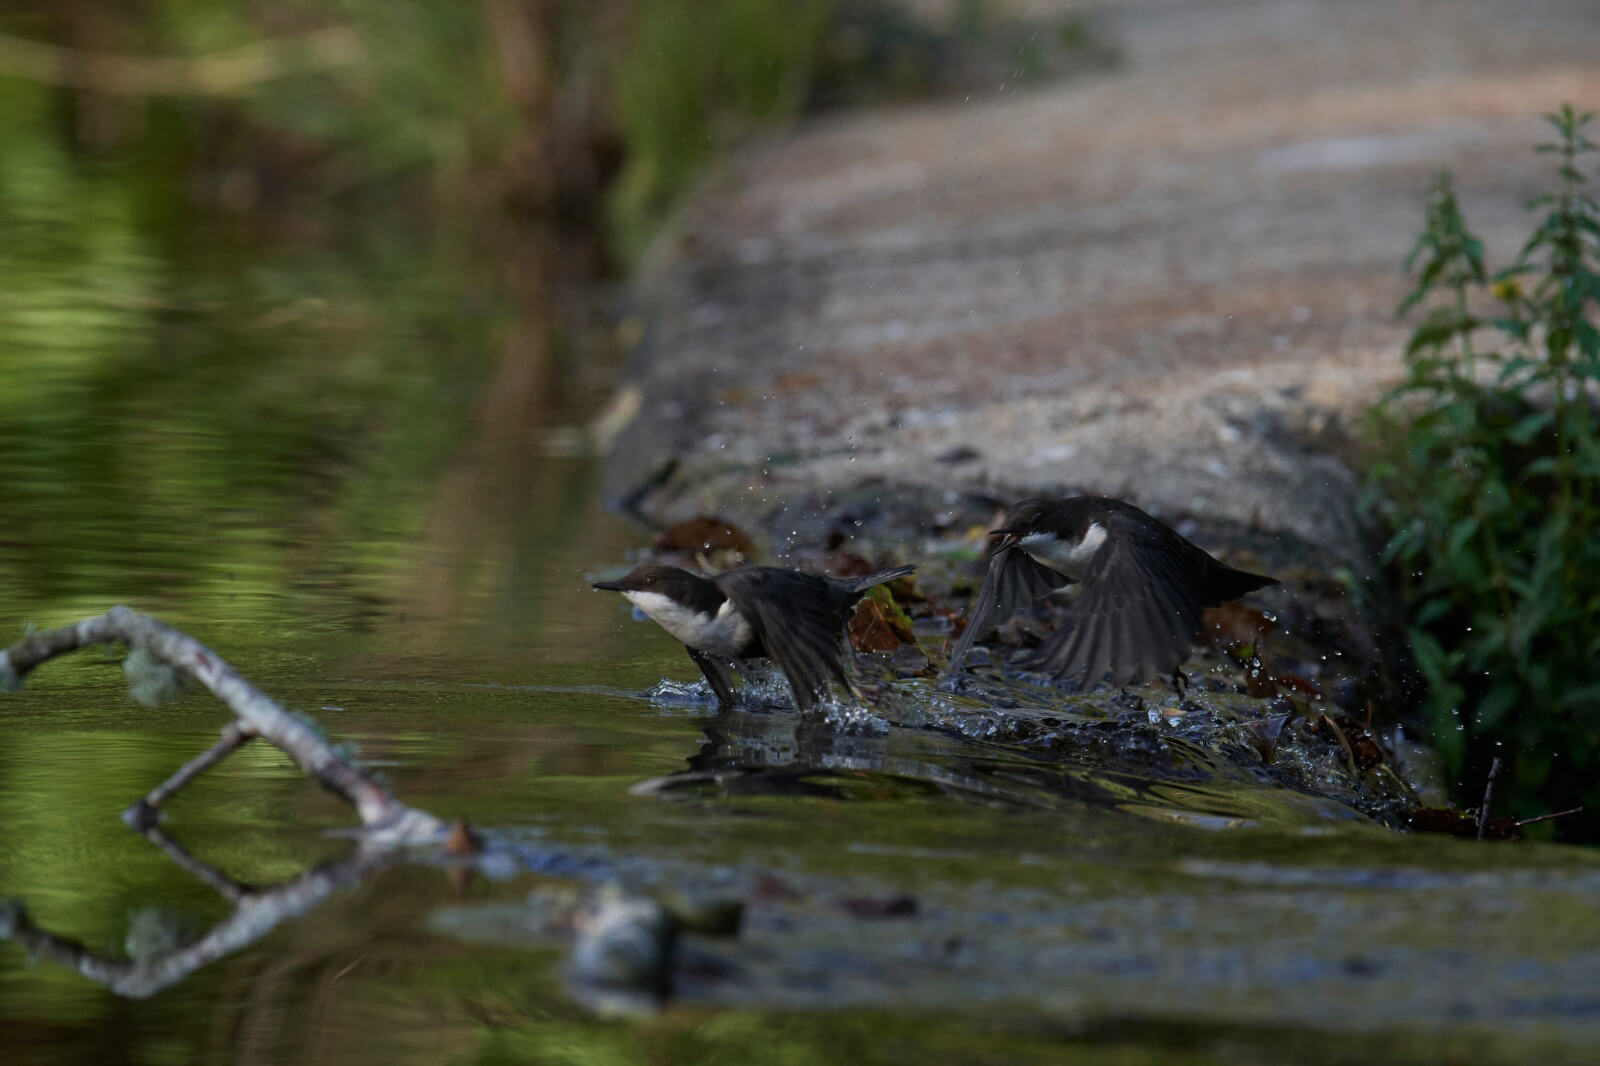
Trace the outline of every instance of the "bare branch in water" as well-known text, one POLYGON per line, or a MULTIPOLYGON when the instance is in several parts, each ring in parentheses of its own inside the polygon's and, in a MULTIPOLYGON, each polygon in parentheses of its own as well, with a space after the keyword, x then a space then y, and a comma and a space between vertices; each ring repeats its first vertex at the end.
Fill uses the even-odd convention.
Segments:
POLYGON ((237 721, 223 728, 221 739, 211 748, 182 767, 164 782, 123 813, 124 820, 132 827, 141 831, 156 825, 160 806, 193 779, 253 738, 255 734, 241 726, 237 721))
POLYGON ((290 714, 237 673, 224 659, 181 631, 128 608, 119 605, 98 616, 68 626, 28 636, 0 654, 0 689, 18 689, 29 671, 52 658, 92 645, 121 642, 136 650, 141 649, 211 691, 237 718, 214 747, 191 762, 129 810, 126 817, 137 829, 149 825, 161 804, 191 779, 255 736, 283 750, 309 775, 354 806, 368 840, 399 844, 432 843, 443 839, 447 826, 433 815, 405 806, 378 782, 339 754, 307 719, 290 714))
MULTIPOLYGON (((124 997, 146 998, 179 981, 201 967, 257 941, 283 920, 305 913, 339 889, 358 883, 367 875, 404 857, 405 853, 397 849, 366 846, 349 859, 320 866, 280 886, 266 890, 249 890, 212 871, 200 874, 236 903, 231 914, 198 938, 142 960, 115 959, 95 953, 80 942, 58 936, 35 925, 19 901, 0 902, 0 939, 14 939, 32 954, 60 964, 124 997)), ((201 866, 174 842, 157 840, 170 855, 175 851, 186 859, 186 867, 201 866)), ((160 830, 147 830, 146 835, 156 840, 160 830)))

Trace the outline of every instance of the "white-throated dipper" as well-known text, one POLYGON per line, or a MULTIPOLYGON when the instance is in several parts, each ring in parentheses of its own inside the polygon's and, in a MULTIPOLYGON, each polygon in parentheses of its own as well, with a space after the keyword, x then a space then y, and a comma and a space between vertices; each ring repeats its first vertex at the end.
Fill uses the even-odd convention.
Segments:
POLYGON ((1103 678, 1117 686, 1168 676, 1182 694, 1181 666, 1201 628, 1201 610, 1234 600, 1277 580, 1225 566, 1155 517, 1125 502, 1107 497, 1081 496, 1057 500, 1026 498, 1010 508, 1005 526, 990 532, 1003 538, 995 549, 967 626, 952 650, 943 678, 953 677, 974 641, 1013 611, 1076 581, 1083 587, 1073 602, 1068 624, 1045 641, 1034 667, 1090 686, 1103 678))
POLYGON ((899 566, 856 578, 834 578, 765 566, 744 566, 709 578, 663 564, 642 564, 618 581, 595 581, 592 588, 621 592, 631 603, 685 645, 724 709, 735 705, 731 681, 723 660, 769 658, 787 675, 799 710, 808 710, 826 690, 830 679, 849 686, 842 664, 841 633, 856 603, 873 587, 915 572, 916 565, 899 566))

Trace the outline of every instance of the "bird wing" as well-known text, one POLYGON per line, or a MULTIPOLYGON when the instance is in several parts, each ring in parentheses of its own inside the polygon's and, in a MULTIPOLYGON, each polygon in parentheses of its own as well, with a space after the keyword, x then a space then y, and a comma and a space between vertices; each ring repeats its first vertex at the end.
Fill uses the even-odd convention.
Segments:
POLYGON ((1005 544, 993 553, 976 601, 968 616, 968 623, 952 649, 941 682, 955 674, 975 641, 1014 610, 1030 604, 1069 583, 1069 578, 1039 563, 1013 544, 1005 544))
POLYGON ((767 655, 782 669, 789 680, 799 709, 807 710, 832 679, 848 684, 841 661, 841 626, 837 614, 832 609, 826 579, 776 568, 744 567, 718 576, 717 585, 750 624, 767 655))
POLYGON ((1069 624, 1049 640, 1035 665, 1060 677, 1077 677, 1087 686, 1107 676, 1115 687, 1173 673, 1185 659, 1201 624, 1201 599, 1180 564, 1160 542, 1127 523, 1111 521, 1106 545, 1092 559, 1082 579, 1082 591, 1073 604, 1069 624))

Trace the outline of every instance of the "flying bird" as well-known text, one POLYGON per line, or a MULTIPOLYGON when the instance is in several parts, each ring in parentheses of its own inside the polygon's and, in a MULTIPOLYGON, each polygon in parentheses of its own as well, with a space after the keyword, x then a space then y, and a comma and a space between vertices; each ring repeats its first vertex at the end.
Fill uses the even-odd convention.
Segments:
POLYGON ((1048 638, 1034 665, 1041 670, 1089 685, 1106 678, 1115 687, 1167 676, 1182 694, 1184 681, 1180 668, 1200 630, 1202 609, 1234 600, 1277 580, 1225 566, 1159 520, 1129 503, 1107 497, 1081 496, 1057 500, 1026 498, 1010 508, 1005 526, 990 532, 1000 537, 967 624, 951 653, 942 681, 956 674, 973 642, 1015 610, 1075 582, 1081 585, 1066 626, 1048 638))
POLYGON ((723 709, 734 706, 732 683, 723 661, 768 658, 777 664, 787 677, 800 711, 808 710, 826 690, 830 679, 849 685, 842 663, 842 631, 857 602, 872 588, 916 571, 915 564, 896 567, 862 577, 841 579, 764 566, 744 566, 710 577, 662 564, 642 564, 618 581, 593 582, 594 589, 616 591, 683 644, 711 687, 723 709))

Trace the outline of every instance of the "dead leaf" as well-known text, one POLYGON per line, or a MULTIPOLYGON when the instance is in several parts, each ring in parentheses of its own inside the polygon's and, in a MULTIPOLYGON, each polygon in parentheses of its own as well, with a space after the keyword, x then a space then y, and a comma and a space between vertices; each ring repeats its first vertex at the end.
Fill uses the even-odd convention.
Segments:
POLYGON ((1367 727, 1362 721, 1350 716, 1340 716, 1334 720, 1344 734, 1352 750, 1353 757, 1359 769, 1368 770, 1382 764, 1385 760, 1382 749, 1367 727))
POLYGON ((878 920, 916 916, 919 908, 916 899, 908 894, 897 894, 885 897, 847 897, 838 901, 840 907, 853 917, 865 920, 878 920))
POLYGON ((463 821, 458 820, 451 824, 444 845, 446 853, 456 855, 476 854, 483 850, 483 844, 480 837, 463 821))
POLYGON ((866 576, 881 568, 876 567, 866 558, 858 554, 845 550, 830 550, 821 558, 821 572, 836 577, 866 576))
POLYGON ((1289 693, 1297 693, 1311 699, 1319 699, 1321 694, 1318 687, 1311 680, 1292 674, 1273 674, 1269 680, 1282 692, 1289 693))
POLYGON ((1248 647, 1252 649, 1260 642, 1261 635, 1273 630, 1273 623, 1261 612, 1238 602, 1232 602, 1204 610, 1203 616, 1203 631, 1218 648, 1224 650, 1231 648, 1239 649, 1248 647))
POLYGON ((1270 764, 1284 728, 1292 719, 1293 715, 1284 715, 1270 718, 1248 721, 1244 723, 1253 744, 1262 758, 1263 765, 1270 764))
POLYGON ((755 880, 751 891, 755 899, 785 902, 796 902, 805 898, 804 894, 771 874, 761 874, 755 880))
POLYGON ((748 557, 752 550, 752 543, 746 535, 726 520, 713 516, 701 516, 672 525, 658 534, 654 542, 654 550, 658 552, 680 551, 687 552, 710 552, 727 549, 748 557))
POLYGON ((850 621, 849 634, 852 646, 859 651, 873 653, 892 653, 903 645, 916 643, 909 620, 895 604, 892 594, 882 585, 872 589, 859 605, 850 621))
POLYGON ((1297 696, 1312 700, 1321 699, 1320 689, 1315 683, 1306 678, 1291 673, 1271 674, 1261 659, 1253 657, 1244 663, 1246 694, 1258 698, 1270 698, 1282 695, 1297 696))
POLYGON ((1310 732, 1333 739, 1347 749, 1351 760, 1357 769, 1364 771, 1372 769, 1384 763, 1385 758, 1381 747, 1362 721, 1350 716, 1340 716, 1334 719, 1323 713, 1310 727, 1310 732))

